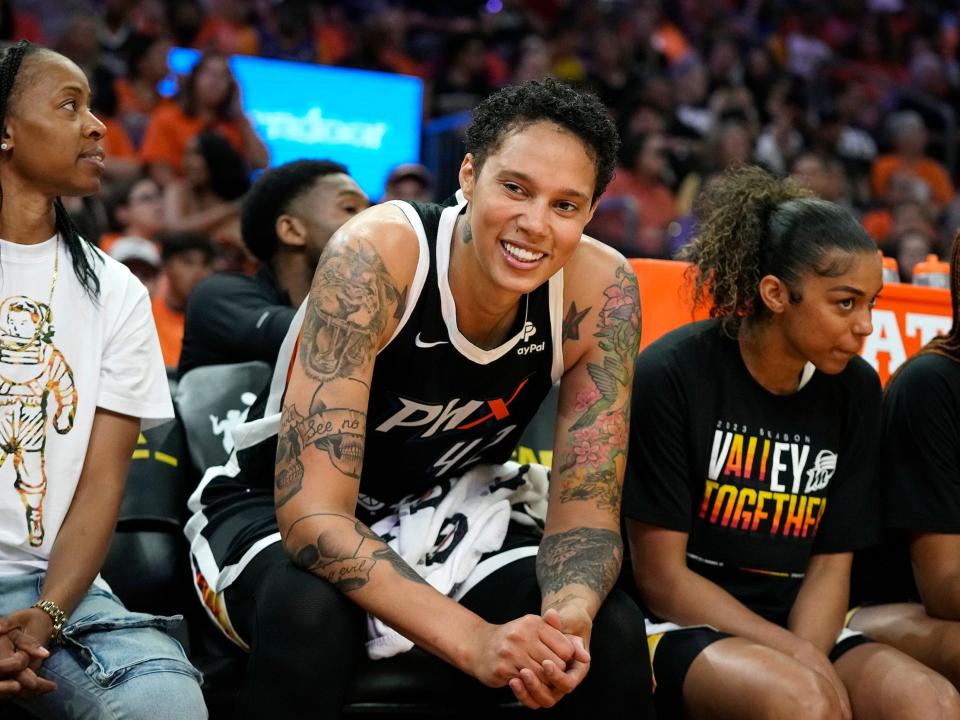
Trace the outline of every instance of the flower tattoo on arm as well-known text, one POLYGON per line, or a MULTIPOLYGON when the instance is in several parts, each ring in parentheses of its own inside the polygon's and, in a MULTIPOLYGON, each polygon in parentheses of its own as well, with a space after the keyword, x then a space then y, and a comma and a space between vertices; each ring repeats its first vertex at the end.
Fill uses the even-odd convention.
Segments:
POLYGON ((618 514, 620 502, 622 471, 626 456, 627 432, 630 409, 629 399, 633 365, 639 346, 641 328, 639 290, 635 274, 624 266, 619 266, 615 275, 616 282, 604 289, 604 304, 599 313, 595 337, 603 354, 601 363, 593 362, 586 364, 591 383, 577 394, 573 409, 580 414, 569 429, 567 447, 559 465, 560 502, 593 501, 600 507, 618 514))

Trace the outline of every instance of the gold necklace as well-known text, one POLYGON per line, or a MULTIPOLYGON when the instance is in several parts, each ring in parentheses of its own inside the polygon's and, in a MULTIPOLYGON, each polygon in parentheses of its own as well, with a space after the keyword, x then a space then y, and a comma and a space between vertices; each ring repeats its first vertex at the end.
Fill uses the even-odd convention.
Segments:
MULTIPOLYGON (((52 326, 52 302, 58 275, 59 255, 59 232, 55 237, 55 248, 53 269, 45 314, 41 308, 42 317, 37 323, 33 335, 29 338, 23 338, 19 336, 10 336, 0 332, 0 349, 8 351, 21 351, 30 347, 37 343, 46 328, 52 326), (10 337, 17 338, 11 342, 10 337)), ((9 313, 9 308, 4 306, 17 295, 4 300, 2 310, 9 313)), ((35 304, 31 298, 26 298, 35 304)))

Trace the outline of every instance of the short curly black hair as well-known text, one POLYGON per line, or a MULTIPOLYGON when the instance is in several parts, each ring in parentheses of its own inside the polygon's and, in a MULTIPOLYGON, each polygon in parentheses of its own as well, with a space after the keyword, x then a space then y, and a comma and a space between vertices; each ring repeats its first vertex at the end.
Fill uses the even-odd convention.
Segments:
POLYGON ((466 130, 465 141, 467 152, 473 155, 475 168, 479 174, 487 157, 498 149, 507 135, 539 121, 550 121, 571 132, 585 144, 596 166, 596 177, 593 200, 597 200, 603 193, 613 176, 619 145, 618 133, 603 104, 594 94, 576 89, 555 79, 548 78, 508 86, 488 97, 475 107, 471 124, 466 130))
POLYGON ((242 239, 252 254, 262 261, 269 263, 281 242, 276 233, 276 220, 288 211, 292 203, 303 194, 310 190, 319 177, 335 174, 349 174, 345 165, 329 160, 304 159, 287 163, 267 171, 259 176, 244 199, 241 220, 242 239))

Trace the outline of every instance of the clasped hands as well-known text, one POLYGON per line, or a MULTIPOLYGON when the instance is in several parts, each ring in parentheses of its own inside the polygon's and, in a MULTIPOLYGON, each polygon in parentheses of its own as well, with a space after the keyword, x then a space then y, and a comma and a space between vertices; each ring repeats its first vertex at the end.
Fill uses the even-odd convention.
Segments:
POLYGON ((0 700, 10 698, 29 698, 56 690, 55 683, 39 675, 40 666, 50 653, 44 646, 50 639, 53 623, 48 614, 36 608, 24 608, 0 618, 0 700))
POLYGON ((571 603, 548 608, 542 616, 527 615, 502 625, 490 625, 485 637, 481 638, 482 647, 476 675, 481 682, 492 687, 508 685, 518 700, 528 708, 553 707, 565 695, 573 691, 586 676, 590 665, 590 655, 588 649, 592 619, 582 608, 571 603))

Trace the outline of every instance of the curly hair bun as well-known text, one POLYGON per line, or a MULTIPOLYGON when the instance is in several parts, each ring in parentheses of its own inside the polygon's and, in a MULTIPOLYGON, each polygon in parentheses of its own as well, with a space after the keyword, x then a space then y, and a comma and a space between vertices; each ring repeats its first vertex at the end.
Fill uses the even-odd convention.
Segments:
POLYGON ((777 177, 757 166, 742 166, 728 171, 708 185, 694 208, 699 231, 694 240, 680 252, 679 257, 690 262, 695 275, 694 300, 699 303, 708 292, 712 299, 711 316, 724 318, 724 328, 733 335, 741 320, 764 312, 757 302, 759 284, 762 277, 772 274, 788 284, 795 283, 805 272, 814 271, 824 276, 837 273, 837 264, 822 265, 828 251, 835 248, 848 252, 876 251, 876 245, 856 219, 841 206, 817 198, 790 178, 777 177))

